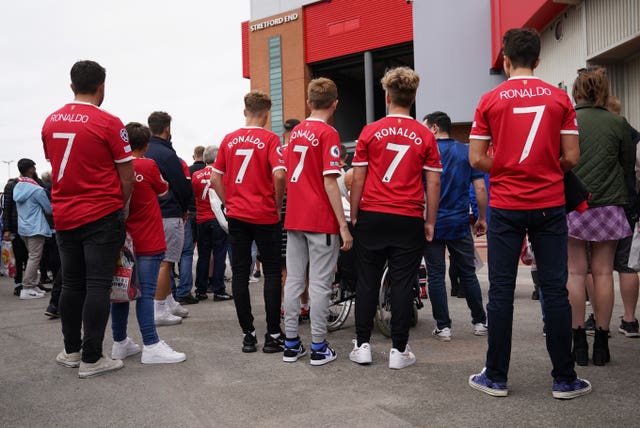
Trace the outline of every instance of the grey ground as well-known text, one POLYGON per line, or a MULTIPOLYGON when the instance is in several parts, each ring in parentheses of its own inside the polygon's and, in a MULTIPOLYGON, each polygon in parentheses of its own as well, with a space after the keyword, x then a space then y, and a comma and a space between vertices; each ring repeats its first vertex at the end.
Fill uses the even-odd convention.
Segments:
MULTIPOLYGON (((306 358, 293 364, 282 363, 280 354, 240 353, 241 336, 232 302, 205 301, 188 307, 192 314, 179 326, 159 327, 160 337, 188 357, 186 362, 175 365, 142 366, 138 356, 130 357, 121 371, 86 380, 77 379, 77 370, 55 365, 54 358, 62 348, 60 322, 43 316, 48 299, 21 301, 12 295, 13 281, 0 277, 0 427, 132 427, 244 427, 248 426, 311 427, 357 426, 402 427, 563 426, 568 427, 639 426, 640 339, 628 339, 617 333, 617 318, 622 312, 617 286, 610 347, 613 361, 605 367, 578 367, 578 375, 593 382, 594 393, 574 400, 560 401, 551 398, 550 365, 542 336, 539 303, 530 299, 532 287, 528 267, 521 267, 516 295, 514 330, 509 386, 510 394, 507 398, 493 398, 467 387, 468 376, 482 369, 487 339, 472 334, 465 300, 449 298, 453 323, 453 341, 444 344, 430 337, 433 324, 429 302, 419 313, 419 324, 411 332, 410 343, 418 359, 415 366, 395 372, 387 368, 390 340, 375 332, 372 338, 375 364, 364 368, 348 360, 354 334, 353 312, 342 330, 330 334, 329 340, 338 353, 337 361, 322 367, 311 367, 306 358)), ((262 345, 265 326, 260 283, 251 285, 257 331, 262 345)), ((129 335, 140 344, 140 336, 132 309, 129 335)), ((486 305, 487 278, 485 266, 479 274, 486 305)), ((104 345, 106 354, 112 349, 109 325, 104 345)), ((302 338, 309 340, 309 323, 302 325, 302 338)))

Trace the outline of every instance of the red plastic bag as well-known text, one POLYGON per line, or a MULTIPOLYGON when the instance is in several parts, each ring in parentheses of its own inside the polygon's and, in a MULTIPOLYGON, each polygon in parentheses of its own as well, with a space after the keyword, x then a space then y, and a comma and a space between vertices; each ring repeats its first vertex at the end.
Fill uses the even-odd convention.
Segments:
POLYGON ((138 280, 133 245, 131 236, 127 233, 126 239, 120 254, 117 265, 115 269, 112 281, 111 294, 111 302, 123 302, 132 301, 140 297, 141 293, 140 286, 138 280))

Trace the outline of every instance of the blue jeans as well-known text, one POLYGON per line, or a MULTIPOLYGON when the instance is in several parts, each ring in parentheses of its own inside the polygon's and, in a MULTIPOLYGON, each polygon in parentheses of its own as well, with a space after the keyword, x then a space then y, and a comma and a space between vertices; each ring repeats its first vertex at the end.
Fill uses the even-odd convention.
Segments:
POLYGON ((119 254, 125 239, 125 225, 122 211, 118 210, 95 221, 76 228, 57 232, 57 240, 62 266, 62 292, 60 298, 60 312, 66 353, 82 352, 82 361, 86 363, 94 363, 102 357, 103 339, 110 312, 110 295, 113 275, 119 254))
POLYGON ((509 367, 511 348, 514 294, 518 267, 519 256, 524 236, 528 233, 536 259, 540 290, 544 295, 543 309, 546 329, 546 345, 553 367, 551 374, 556 381, 573 381, 576 377, 571 350, 572 343, 571 312, 566 285, 567 279, 567 252, 568 240, 566 216, 564 206, 544 209, 515 211, 493 208, 488 233, 489 298, 487 306, 488 322, 488 348, 486 360, 486 375, 492 380, 498 382, 506 382, 509 367))
POLYGON ((430 301, 432 306, 433 316, 437 324, 437 328, 441 329, 446 327, 451 328, 445 283, 446 268, 445 261, 445 248, 447 248, 450 254, 451 263, 457 267, 460 280, 460 285, 465 291, 467 304, 470 310, 473 324, 486 322, 486 315, 482 302, 482 296, 479 283, 475 272, 473 239, 469 233, 465 238, 454 240, 434 240, 425 246, 424 254, 427 267, 428 285, 430 301))
POLYGON ((189 223, 186 221, 184 229, 184 243, 179 264, 179 283, 176 287, 174 279, 173 282, 172 288, 175 288, 175 297, 184 297, 190 293, 193 285, 193 275, 192 271, 193 267, 193 256, 194 250, 193 233, 189 223))
POLYGON ((196 266, 196 280, 195 282, 197 294, 206 294, 209 283, 209 265, 211 254, 213 253, 214 262, 213 273, 211 284, 214 294, 225 294, 225 289, 224 276, 226 265, 226 259, 227 235, 215 219, 198 224, 198 233, 199 239, 197 243, 198 249, 198 258, 196 266))
MULTIPOLYGON (((164 257, 164 253, 151 256, 137 256, 136 260, 138 280, 141 288, 141 296, 136 302, 136 316, 142 337, 144 345, 148 346, 159 342, 159 338, 157 332, 154 320, 154 298, 160 264, 164 257)), ((129 302, 111 303, 111 312, 113 340, 118 342, 126 339, 127 335, 127 327, 129 311, 129 302)))

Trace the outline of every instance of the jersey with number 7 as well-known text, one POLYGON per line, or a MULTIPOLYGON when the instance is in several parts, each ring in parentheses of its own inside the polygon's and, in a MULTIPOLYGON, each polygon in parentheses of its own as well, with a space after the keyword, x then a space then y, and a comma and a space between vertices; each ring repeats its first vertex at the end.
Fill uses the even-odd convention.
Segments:
POLYGON ((367 166, 367 174, 360 203, 360 210, 414 217, 424 217, 425 195, 422 179, 424 170, 440 172, 442 167, 435 137, 425 126, 410 116, 398 115, 389 115, 364 127, 358 139, 352 166, 367 166))
POLYGON ((132 157, 127 132, 120 119, 94 105, 81 102, 72 102, 48 116, 42 128, 42 139, 46 158, 50 161, 52 168, 52 202, 54 222, 56 230, 70 230, 92 222, 123 208, 124 204, 120 181, 115 164, 130 161, 132 157))
POLYGON ((225 136, 220 145, 219 151, 213 166, 214 171, 223 175, 225 190, 225 202, 228 217, 255 224, 274 224, 279 222, 279 211, 276 207, 275 192, 273 181, 273 175, 277 169, 285 169, 279 137, 275 134, 262 128, 254 126, 245 126, 225 136))
POLYGON ((565 205, 563 175, 559 160, 561 153, 561 134, 578 134, 577 122, 574 108, 567 94, 560 89, 550 85, 534 76, 519 76, 511 78, 483 96, 477 107, 471 131, 470 139, 492 140, 494 148, 494 157, 490 174, 490 206, 502 209, 523 210, 539 209, 565 205))

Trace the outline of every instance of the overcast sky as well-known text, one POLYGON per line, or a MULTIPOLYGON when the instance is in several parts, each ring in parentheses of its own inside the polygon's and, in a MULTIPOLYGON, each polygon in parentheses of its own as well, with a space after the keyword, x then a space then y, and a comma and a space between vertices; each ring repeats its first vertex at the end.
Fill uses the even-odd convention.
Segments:
MULTIPOLYGON (((47 115, 71 100, 69 71, 73 63, 81 58, 98 61, 107 70, 106 95, 102 108, 119 117, 125 124, 130 121, 146 122, 149 113, 155 110, 166 111, 173 116, 172 131, 174 148, 191 165, 193 146, 218 144, 224 135, 244 123, 242 97, 249 89, 249 81, 242 78, 240 22, 249 19, 249 1, 145 0, 126 1, 122 0, 40 0, 36 2, 24 1, 5 1, 0 12, 0 63, 2 67, 0 83, 0 161, 14 161, 11 165, 11 176, 17 176, 16 160, 25 157, 35 160, 39 174, 51 168, 44 158, 40 136, 43 122, 47 115)), ((0 192, 7 178, 7 163, 0 162, 0 192)))

